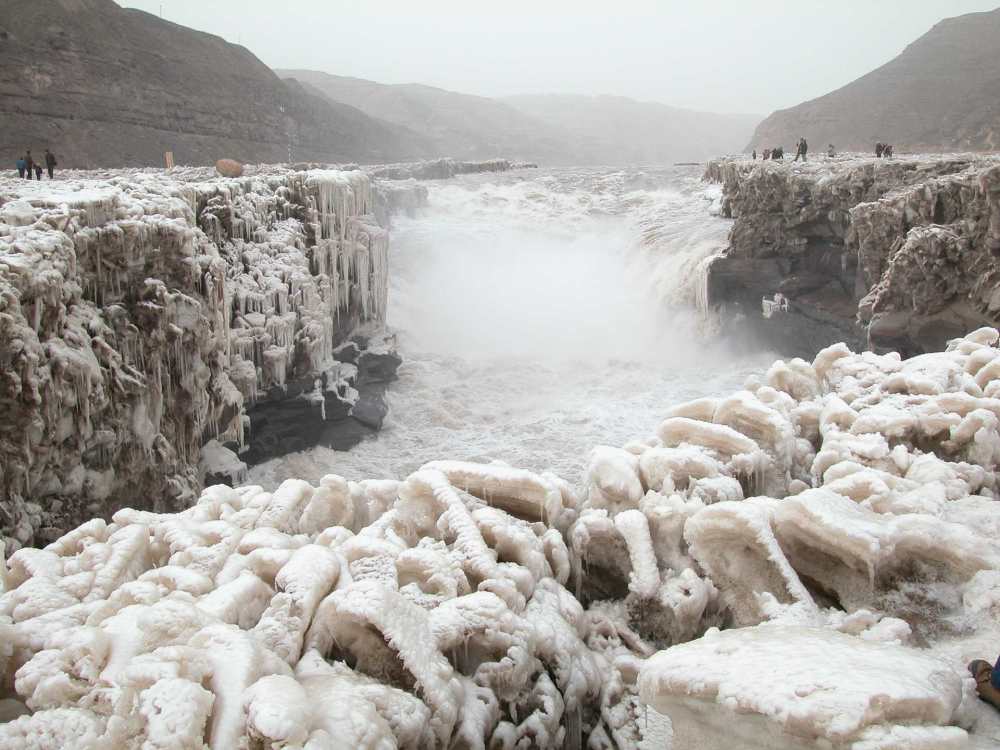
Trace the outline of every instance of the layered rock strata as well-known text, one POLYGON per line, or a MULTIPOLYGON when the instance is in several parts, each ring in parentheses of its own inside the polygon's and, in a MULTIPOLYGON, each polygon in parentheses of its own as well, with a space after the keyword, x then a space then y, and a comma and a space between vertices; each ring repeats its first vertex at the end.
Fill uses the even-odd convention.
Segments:
MULTIPOLYGON (((380 337, 369 356, 356 348, 345 358, 343 345, 359 330, 378 331, 384 322, 387 297, 388 235, 375 221, 371 178, 361 171, 269 169, 238 179, 211 177, 207 169, 177 173, 134 172, 46 183, 0 181, 0 522, 8 547, 51 539, 88 517, 111 514, 126 503, 154 511, 177 511, 194 501, 200 488, 199 451, 210 439, 234 449, 251 447, 250 458, 276 451, 272 412, 282 403, 295 414, 314 414, 319 422, 345 422, 360 437, 380 424, 379 397, 395 366, 369 374, 368 357, 399 363, 380 337)), ((341 435, 332 444, 347 445, 341 435)))
POLYGON ((805 164, 728 159, 710 163, 705 177, 723 185, 722 215, 735 219, 728 248, 708 269, 708 295, 711 302, 742 313, 771 345, 788 352, 810 356, 817 348, 841 340, 860 346, 914 353, 940 348, 948 338, 977 325, 996 325, 1000 317, 1000 161, 990 157, 955 157, 880 160, 868 158, 816 159, 805 164))
POLYGON ((853 353, 840 343, 810 360, 779 361, 737 393, 666 407, 655 435, 623 446, 596 448, 583 486, 497 464, 436 461, 401 482, 324 477, 316 486, 292 478, 270 493, 259 487, 209 487, 194 506, 174 514, 122 508, 110 521, 91 520, 43 549, 19 549, 0 570, 0 698, 23 716, 0 726, 0 745, 32 748, 93 747, 528 748, 705 748, 737 743, 740 748, 959 749, 996 724, 975 701, 963 661, 1000 637, 1000 551, 996 505, 996 468, 1000 460, 1000 332, 983 328, 949 343, 946 351, 905 360, 896 354, 853 353), (670 733, 644 703, 664 711, 674 727, 670 733))

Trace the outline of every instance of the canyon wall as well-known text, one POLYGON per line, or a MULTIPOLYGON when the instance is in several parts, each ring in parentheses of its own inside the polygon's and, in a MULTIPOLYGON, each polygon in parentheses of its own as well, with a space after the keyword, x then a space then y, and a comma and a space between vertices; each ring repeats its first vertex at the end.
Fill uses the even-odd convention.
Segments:
POLYGON ((1000 262, 1000 161, 990 157, 958 156, 883 160, 849 157, 800 163, 727 159, 710 162, 705 177, 723 185, 722 215, 735 219, 728 249, 708 267, 708 300, 738 314, 770 345, 793 354, 809 355, 822 346, 842 340, 856 346, 914 354, 941 348, 948 339, 978 325, 995 325, 1000 319, 1000 262))
MULTIPOLYGON (((175 511, 193 503, 205 474, 238 481, 242 463, 225 445, 252 461, 322 442, 344 448, 379 426, 387 408, 381 394, 399 362, 381 330, 387 304, 388 236, 373 215, 377 201, 367 172, 316 169, 302 172, 263 168, 244 178, 223 180, 207 170, 140 171, 85 175, 55 182, 0 181, 0 511, 0 538, 10 551, 23 544, 50 540, 87 517, 113 513, 126 502, 156 511, 175 511), (296 439, 290 440, 289 425, 298 426, 296 439)), ((422 195, 417 188, 402 188, 396 193, 422 195)))
POLYGON ((212 164, 222 156, 249 162, 274 162, 298 159, 331 161, 412 159, 436 155, 432 143, 419 133, 366 115, 360 110, 316 94, 294 81, 283 81, 247 49, 211 34, 187 28, 134 8, 123 8, 112 0, 5 0, 0 6, 0 157, 8 164, 31 148, 37 158, 50 147, 63 167, 163 165, 165 152, 172 152, 178 164, 212 164))

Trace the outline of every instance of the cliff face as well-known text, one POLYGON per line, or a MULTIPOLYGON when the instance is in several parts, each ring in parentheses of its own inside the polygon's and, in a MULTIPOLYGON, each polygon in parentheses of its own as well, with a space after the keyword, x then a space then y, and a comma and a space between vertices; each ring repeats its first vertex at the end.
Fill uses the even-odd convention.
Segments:
POLYGON ((775 112, 760 124, 747 148, 761 149, 784 144, 786 150, 804 136, 818 149, 832 142, 841 150, 871 151, 877 141, 894 143, 898 149, 931 151, 946 149, 969 150, 994 150, 1000 147, 1000 9, 989 12, 969 14, 941 21, 889 63, 829 94, 785 110, 775 112))
POLYGON ((162 165, 164 152, 173 151, 177 164, 211 164, 223 156, 250 162, 385 160, 431 155, 427 143, 415 133, 375 119, 354 108, 313 95, 294 82, 284 82, 245 48, 229 44, 220 38, 167 22, 140 11, 120 8, 113 0, 8 0, 0 5, 0 158, 7 165, 29 148, 38 156, 47 146, 56 153, 63 167, 162 165))
POLYGON ((387 298, 388 236, 371 215, 376 205, 369 176, 361 171, 266 171, 239 179, 220 179, 201 169, 173 174, 132 172, 108 177, 44 183, 0 179, 0 501, 0 537, 23 545, 38 534, 43 540, 89 516, 111 514, 125 502, 165 511, 188 506, 199 488, 201 448, 209 441, 249 447, 251 460, 323 442, 341 447, 380 425, 386 410, 380 394, 399 362, 381 339, 366 353, 367 338, 347 342, 357 330, 382 326, 387 298), (289 412, 300 419, 298 442, 285 440, 289 412))
POLYGON ((913 353, 932 350, 971 327, 1000 321, 1000 295, 996 291, 1000 273, 1000 165, 995 159, 958 157, 953 158, 882 161, 851 159, 800 164, 727 160, 710 163, 706 178, 723 183, 723 215, 735 218, 728 249, 709 269, 709 298, 743 312, 775 347, 801 355, 833 341, 846 340, 855 345, 913 353), (767 304, 770 320, 763 319, 762 298, 772 301, 777 293, 779 305, 767 304))

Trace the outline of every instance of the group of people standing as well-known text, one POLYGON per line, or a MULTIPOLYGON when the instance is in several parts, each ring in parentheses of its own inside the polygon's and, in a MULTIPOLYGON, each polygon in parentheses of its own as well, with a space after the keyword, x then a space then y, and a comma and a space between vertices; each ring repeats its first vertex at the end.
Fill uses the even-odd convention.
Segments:
MULTIPOLYGON (((764 149, 762 153, 762 160, 774 160, 783 159, 784 154, 783 147, 779 146, 771 149, 764 149)), ((875 147, 876 158, 891 158, 893 155, 893 145, 879 142, 875 147)), ((803 162, 807 160, 808 144, 805 138, 800 138, 797 144, 794 162, 801 158, 803 162)), ((836 150, 834 144, 829 144, 827 148, 827 156, 833 159, 836 155, 836 150)), ((752 159, 757 160, 757 152, 755 148, 752 151, 752 159)))
MULTIPOLYGON (((762 155, 762 160, 783 160, 784 156, 784 150, 782 145, 777 147, 763 150, 762 155)), ((807 161, 808 144, 805 138, 800 138, 796 148, 796 153, 794 161, 798 161, 801 157, 802 161, 807 161)), ((757 155, 756 148, 752 150, 752 159, 756 161, 757 155)))
MULTIPOLYGON (((20 179, 33 179, 42 180, 43 168, 42 162, 36 162, 33 158, 30 150, 28 150, 25 155, 18 159, 16 165, 20 179)), ((47 148, 44 155, 44 169, 47 169, 48 175, 50 179, 54 179, 54 170, 57 165, 56 159, 53 153, 47 148)))
MULTIPOLYGON (((772 149, 764 149, 762 153, 762 160, 783 160, 784 154, 783 147, 778 146, 772 149)), ((752 158, 756 161, 757 155, 755 148, 752 153, 752 158)))

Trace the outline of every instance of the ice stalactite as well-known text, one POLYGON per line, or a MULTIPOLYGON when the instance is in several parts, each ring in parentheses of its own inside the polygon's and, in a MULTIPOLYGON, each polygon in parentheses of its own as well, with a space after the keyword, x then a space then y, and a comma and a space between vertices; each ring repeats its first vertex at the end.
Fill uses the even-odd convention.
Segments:
POLYGON ((0 405, 8 421, 0 434, 0 534, 8 539, 8 552, 38 536, 43 541, 96 512, 112 512, 143 486, 156 510, 178 509, 194 500, 199 484, 199 449, 212 438, 246 445, 246 408, 271 389, 318 378, 336 363, 334 350, 361 327, 376 329, 384 323, 388 283, 388 235, 369 214, 374 208, 371 180, 365 172, 314 171, 305 173, 278 171, 237 179, 199 176, 190 182, 158 173, 113 174, 106 179, 63 182, 47 190, 30 190, 21 182, 0 182, 0 356, 8 363, 0 390, 0 405))

